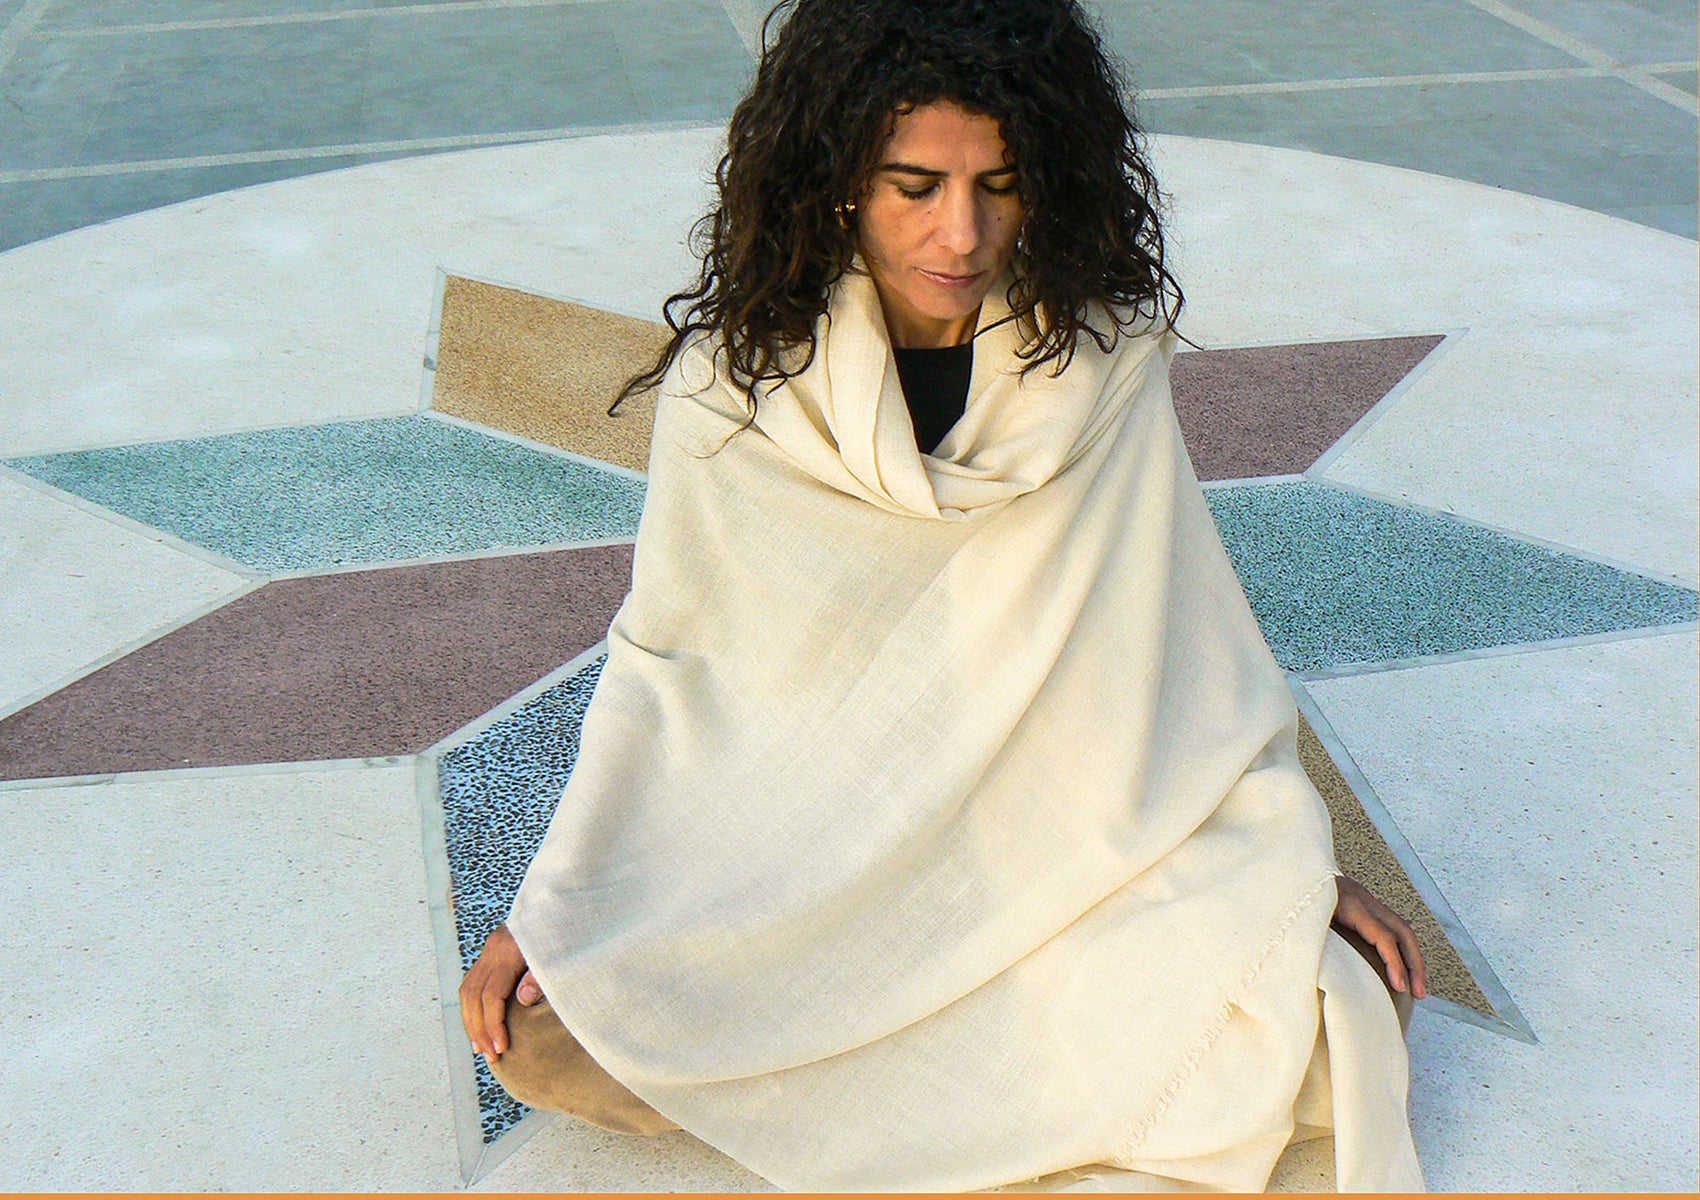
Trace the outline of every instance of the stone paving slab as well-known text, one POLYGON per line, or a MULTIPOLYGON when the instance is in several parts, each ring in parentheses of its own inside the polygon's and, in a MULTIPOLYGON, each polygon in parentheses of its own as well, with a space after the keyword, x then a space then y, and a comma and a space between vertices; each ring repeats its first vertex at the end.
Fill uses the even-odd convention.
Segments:
POLYGON ((38 38, 25 42, 0 74, 0 83, 14 99, 13 111, 0 130, 0 167, 13 171, 271 150, 360 145, 452 132, 463 135, 728 117, 750 69, 742 44, 715 0, 619 0, 615 2, 418 12, 335 21, 128 32, 118 29, 100 38, 38 38))
POLYGON ((141 530, 124 527, 100 515, 0 474, 0 629, 5 629, 6 649, 0 655, 0 712, 113 654, 254 585, 250 577, 191 554, 141 530))
MULTIPOLYGON (((310 173, 349 161, 374 161, 410 138, 414 155, 466 144, 465 137, 512 137, 724 116, 746 81, 765 3, 755 0, 634 0, 416 5, 389 0, 58 0, 17 30, 15 53, 0 73, 12 120, 0 129, 0 248, 232 186, 231 165, 207 161, 220 150, 289 156, 267 164, 276 173, 310 173), (80 163, 93 173, 24 181, 18 170, 62 171, 80 163), (108 172, 128 163, 143 177, 119 183, 108 172)), ((1642 85, 1667 79, 1692 95, 1695 46, 1692 6, 1576 0, 1419 0, 1373 9, 1336 0, 1204 0, 1183 6, 1148 0, 1099 0, 1109 43, 1127 62, 1153 130, 1351 154, 1587 204, 1693 238, 1697 211, 1685 166, 1694 138, 1694 105, 1674 107, 1676 126, 1656 111, 1680 92, 1635 101, 1621 80, 1573 77, 1621 63, 1690 67, 1682 76, 1640 75, 1642 85), (1182 89, 1319 87, 1307 97, 1265 92, 1246 97, 1173 94, 1182 89), (1341 88, 1338 80, 1415 79, 1408 87, 1341 88), (1652 148, 1618 160, 1609 151, 1619 139, 1652 148), (1537 72, 1533 79, 1494 82, 1506 70, 1537 72)))
POLYGON ((1417 1144, 1431 1186, 1443 1191, 1693 1190, 1697 1172, 1697 970, 1695 957, 1697 744, 1700 646, 1691 632, 1358 676, 1306 685, 1368 778, 1526 1014, 1539 1042, 1527 1045, 1419 1011, 1413 1027, 1411 1108, 1417 1144))
POLYGON ((1181 5, 1162 0, 1102 0, 1092 6, 1100 13, 1107 42, 1125 61, 1138 91, 1307 80, 1573 67, 1576 59, 1461 0, 1402 0, 1400 4, 1371 6, 1340 0, 1270 3, 1266 0, 1195 0, 1181 5))
POLYGON ((383 766, 237 775, 149 775, 92 786, 0 792, 0 821, 32 850, 8 864, 0 923, 10 947, 10 968, 0 986, 0 1096, 5 1097, 0 1184, 9 1190, 448 1190, 458 1182, 412 762, 383 766))
POLYGON ((1700 10, 1683 0, 1517 0, 1517 9, 1628 64, 1663 62, 1673 46, 1693 47, 1700 38, 1700 10))
MULTIPOLYGON (((1559 78, 1539 81, 1488 81, 1446 88, 1411 86, 1287 93, 1146 98, 1140 109, 1152 128, 1163 133, 1275 144, 1446 175, 1534 194, 1619 216, 1651 205, 1688 206, 1700 184, 1696 169, 1694 116, 1615 78, 1559 78)), ((1658 227, 1691 239, 1698 235, 1693 207, 1686 207, 1683 218, 1658 223, 1658 227)))

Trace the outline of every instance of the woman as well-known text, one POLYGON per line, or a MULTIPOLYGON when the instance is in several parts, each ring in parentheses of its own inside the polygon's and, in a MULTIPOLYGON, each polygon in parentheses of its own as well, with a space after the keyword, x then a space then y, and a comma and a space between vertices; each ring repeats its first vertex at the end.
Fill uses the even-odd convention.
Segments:
POLYGON ((574 775, 505 928, 493 935, 461 991, 470 1040, 523 1100, 525 1074, 572 1077, 560 1107, 636 1132, 682 1125, 786 1188, 968 1190, 1103 1163, 1148 1184, 1260 1189, 1289 1140, 1334 1129, 1340 1187, 1405 1190, 1421 1184, 1404 1111, 1406 1069, 1397 1013, 1375 972, 1330 931, 1331 921, 1372 943, 1395 992, 1423 994, 1423 964, 1408 926, 1335 871, 1326 814, 1296 758, 1294 705, 1227 562, 1182 446, 1166 388, 1180 294, 1164 264, 1153 181, 1098 40, 1071 0, 796 0, 732 121, 698 285, 669 303, 674 340, 643 385, 663 379, 632 590, 615 620, 574 775))

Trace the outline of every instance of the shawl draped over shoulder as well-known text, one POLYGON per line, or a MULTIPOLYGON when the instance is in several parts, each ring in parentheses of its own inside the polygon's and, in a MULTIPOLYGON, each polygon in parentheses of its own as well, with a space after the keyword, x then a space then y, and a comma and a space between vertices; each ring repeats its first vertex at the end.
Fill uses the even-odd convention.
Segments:
POLYGON ((965 1190, 1101 1163, 1118 1191, 1197 1186, 1260 1190, 1288 1140, 1334 1130, 1340 1189, 1408 1190, 1422 1186, 1405 1113, 1406 1056, 1393 1008, 1374 972, 1330 931, 1335 871, 1327 814, 1296 757, 1296 708, 1225 555, 1182 443, 1167 387, 1173 334, 1124 334, 1107 353, 1083 338, 1067 370, 1020 373, 1019 335, 997 288, 983 307, 966 414, 931 456, 918 451, 871 280, 855 271, 836 284, 809 367, 763 398, 748 430, 746 402, 701 341, 682 354, 662 386, 631 590, 614 620, 575 770, 508 924, 557 1013, 601 1065, 656 1109, 783 1188, 965 1190))

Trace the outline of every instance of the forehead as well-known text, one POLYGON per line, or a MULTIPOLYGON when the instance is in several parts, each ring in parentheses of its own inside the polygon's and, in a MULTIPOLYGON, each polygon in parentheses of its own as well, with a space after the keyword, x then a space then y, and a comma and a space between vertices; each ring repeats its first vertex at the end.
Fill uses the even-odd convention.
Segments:
POLYGON ((959 170, 979 173, 1009 165, 1011 160, 997 120, 985 114, 973 112, 945 99, 897 113, 881 156, 881 164, 902 163, 944 172, 959 170))

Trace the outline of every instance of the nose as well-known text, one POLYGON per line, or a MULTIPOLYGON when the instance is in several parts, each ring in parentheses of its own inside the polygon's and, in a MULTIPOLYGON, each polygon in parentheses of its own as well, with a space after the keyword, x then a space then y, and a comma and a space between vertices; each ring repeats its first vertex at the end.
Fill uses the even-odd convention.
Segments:
POLYGON ((939 206, 937 241, 954 254, 965 257, 974 253, 984 240, 986 222, 989 215, 976 187, 947 188, 939 206))

